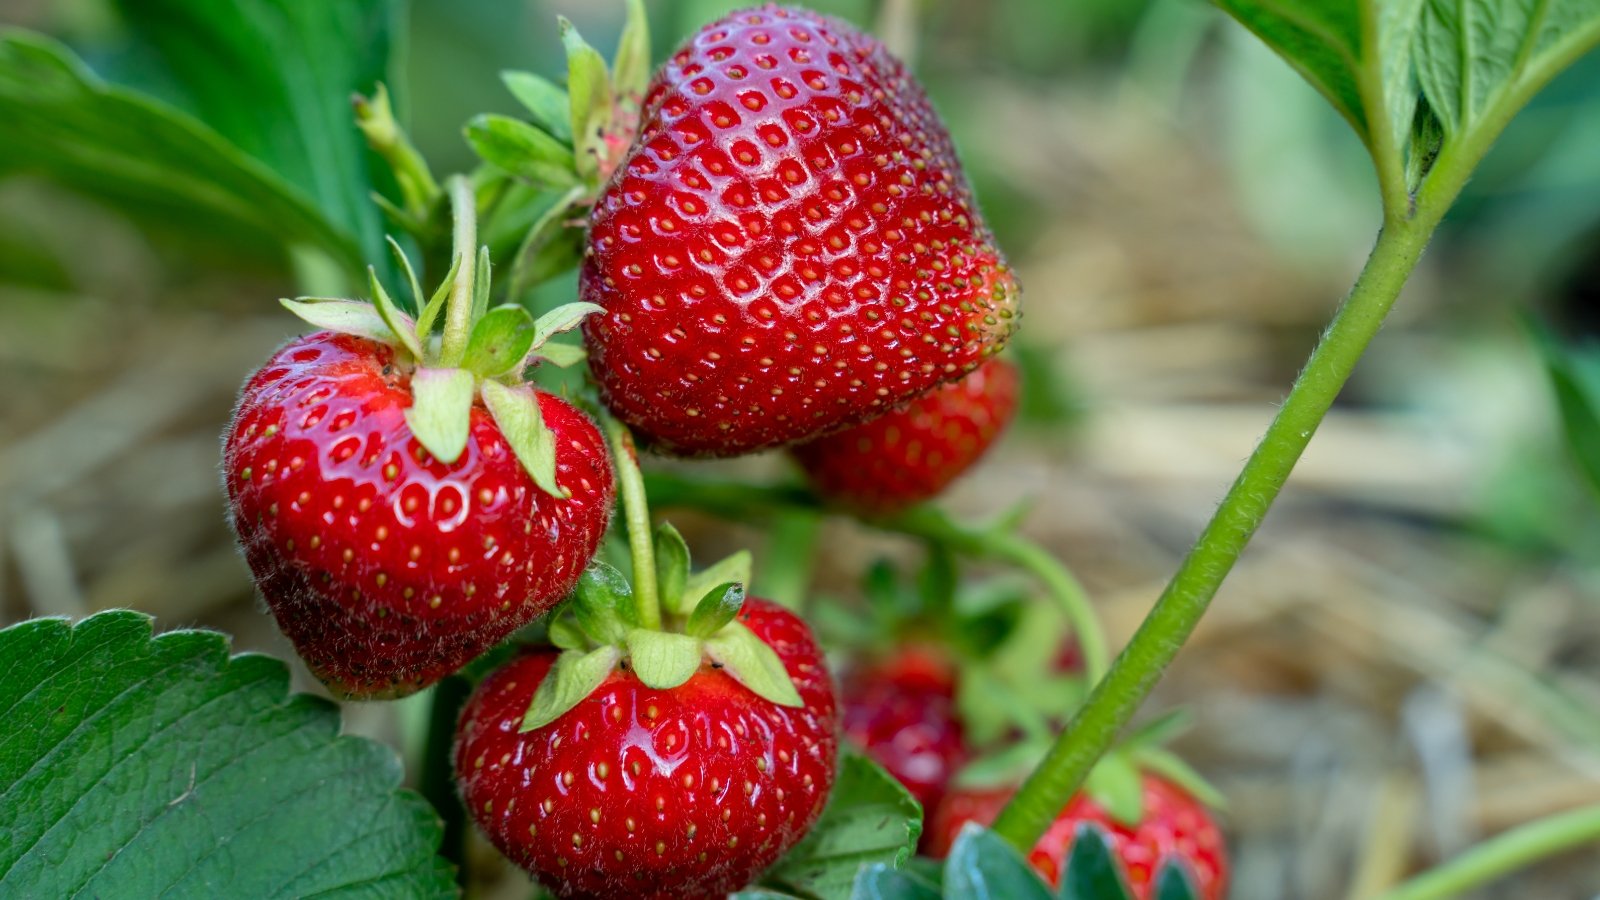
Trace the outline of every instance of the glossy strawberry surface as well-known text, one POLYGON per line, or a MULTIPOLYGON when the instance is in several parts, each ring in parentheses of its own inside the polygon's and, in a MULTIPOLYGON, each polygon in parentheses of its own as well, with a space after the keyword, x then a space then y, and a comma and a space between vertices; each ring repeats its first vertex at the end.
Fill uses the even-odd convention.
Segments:
POLYGON ((538 394, 543 419, 556 436, 557 481, 571 496, 559 499, 537 489, 483 408, 473 407, 466 451, 450 466, 431 458, 414 439, 403 417, 411 402, 407 375, 391 348, 359 337, 320 332, 291 341, 247 381, 224 443, 224 474, 231 519, 259 588, 280 627, 312 670, 338 693, 356 697, 400 696, 432 684, 541 614, 569 592, 606 531, 614 481, 603 439, 586 415, 554 395, 538 394))
POLYGON ((660 69, 646 96, 639 138, 595 205, 581 277, 581 298, 605 309, 585 322, 591 367, 608 406, 659 450, 686 455, 734 455, 784 445, 865 420, 975 368, 1006 341, 1016 317, 1016 283, 979 214, 949 136, 919 85, 878 42, 850 26, 805 10, 767 6, 732 14, 701 29, 660 69))
POLYGON ((955 702, 955 679, 950 664, 938 651, 912 646, 890 658, 860 667, 845 682, 843 694, 843 734, 899 781, 918 799, 927 815, 937 808, 952 776, 967 760, 967 749, 955 702))
POLYGON ((833 783, 837 748, 834 691, 822 655, 805 625, 791 613, 766 601, 750 599, 738 618, 778 654, 798 690, 804 708, 783 707, 761 698, 709 662, 677 689, 649 689, 630 671, 618 669, 589 696, 547 726, 519 734, 518 728, 535 692, 557 658, 554 650, 529 650, 484 680, 462 713, 455 758, 459 786, 470 813, 497 848, 561 897, 706 898, 742 888, 803 836, 821 812, 833 783))
MULTIPOLYGON (((1221 900, 1226 894, 1228 863, 1223 835, 1206 807, 1183 789, 1154 775, 1143 775, 1144 818, 1133 826, 1117 821, 1096 800, 1080 792, 1057 817, 1029 854, 1029 862, 1052 884, 1058 884, 1079 825, 1090 821, 1101 828, 1136 900, 1150 900, 1160 868, 1169 858, 1183 862, 1202 900, 1221 900)), ((930 823, 927 850, 937 857, 947 854, 963 824, 970 821, 991 825, 1011 795, 1012 789, 957 789, 948 794, 930 823)))
POLYGON ((870 513, 888 513, 937 496, 981 458, 1013 418, 1018 404, 1019 376, 1012 363, 993 358, 965 378, 941 386, 902 407, 868 422, 799 446, 792 451, 817 493, 840 505, 870 513))

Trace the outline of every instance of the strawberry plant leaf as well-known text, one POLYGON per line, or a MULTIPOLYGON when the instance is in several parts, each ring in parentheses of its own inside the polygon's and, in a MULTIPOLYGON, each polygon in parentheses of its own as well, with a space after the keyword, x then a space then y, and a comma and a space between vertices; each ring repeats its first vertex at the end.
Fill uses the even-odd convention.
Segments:
POLYGON ((543 421, 535 389, 529 385, 508 386, 495 381, 485 381, 480 390, 485 406, 520 463, 539 489, 554 497, 565 498, 569 494, 556 481, 556 447, 555 436, 543 421))
POLYGON ((649 687, 665 690, 684 684, 699 668, 702 656, 700 640, 692 636, 646 629, 632 629, 625 638, 634 673, 649 687))
POLYGON ((903 786, 868 757, 848 750, 841 755, 839 771, 828 805, 809 833, 768 871, 762 883, 809 897, 849 897, 863 866, 879 865, 900 867, 912 856, 922 829, 922 808, 903 786))
POLYGON ((224 634, 187 629, 154 636, 151 618, 131 611, 109 611, 72 624, 63 619, 34 619, 0 631, 0 707, 10 725, 0 742, 0 895, 23 897, 101 896, 106 897, 204 896, 299 897, 347 892, 415 897, 456 897, 451 869, 436 853, 442 834, 438 817, 419 795, 400 789, 401 764, 391 749, 362 738, 341 735, 338 707, 309 695, 289 693, 288 669, 276 659, 251 653, 232 657, 224 634))
MULTIPOLYGON (((718 585, 729 583, 750 584, 753 564, 751 554, 747 551, 741 550, 696 573, 689 575, 682 588, 682 596, 692 598, 702 598, 718 585)), ((686 608, 675 610, 681 614, 686 614, 690 611, 686 608)))
POLYGON ((370 197, 375 187, 364 137, 352 124, 351 95, 372 93, 389 72, 392 36, 400 32, 401 6, 381 0, 344 0, 338 3, 285 3, 280 0, 118 0, 116 5, 129 29, 156 53, 171 77, 160 84, 176 88, 178 105, 190 110, 229 140, 303 192, 343 232, 354 237, 362 259, 376 262, 384 257, 383 221, 370 197))
POLYGON ((1091 823, 1083 823, 1078 826, 1060 883, 1059 900, 1131 900, 1131 894, 1120 872, 1113 854, 1107 845, 1105 834, 1099 827, 1091 823))
POLYGON ((536 345, 540 345, 555 334, 567 332, 579 326, 589 316, 598 313, 604 313, 604 309, 596 304, 584 302, 572 302, 552 309, 539 316, 536 327, 537 338, 536 345))
POLYGON ((642 99, 648 84, 651 70, 651 57, 650 34, 643 0, 627 0, 627 15, 613 62, 613 77, 615 90, 622 95, 642 99))
POLYGON ((486 162, 512 175, 542 186, 565 187, 575 184, 573 151, 545 132, 527 123, 503 115, 483 114, 470 120, 464 130, 465 137, 476 153, 486 162))
POLYGON ((570 146, 572 138, 571 127, 571 110, 566 92, 547 79, 533 73, 518 71, 506 71, 501 74, 502 81, 515 98, 525 107, 534 119, 534 124, 557 140, 570 146))
POLYGON ((536 357, 559 368, 567 368, 583 362, 587 359, 587 353, 583 347, 572 344, 551 342, 540 346, 535 353, 536 357))
POLYGON ((621 657, 621 651, 614 646, 606 645, 591 651, 571 650, 564 651, 538 688, 519 728, 520 733, 543 727, 556 720, 594 692, 613 671, 621 657))
POLYGON ((1534 336, 1552 384, 1568 448, 1579 468, 1596 492, 1600 494, 1600 344, 1569 348, 1563 346, 1546 328, 1534 327, 1534 336))
POLYGON ((462 363, 463 367, 485 378, 491 378, 515 373, 522 364, 535 341, 536 329, 533 317, 525 308, 517 305, 503 305, 489 311, 474 325, 462 363))
POLYGON ((791 679, 775 651, 740 622, 731 622, 718 633, 704 642, 706 655, 724 666, 726 672, 759 696, 779 705, 798 708, 804 705, 791 679))
POLYGON ((375 268, 368 266, 369 285, 374 306, 387 329, 391 332, 401 347, 411 354, 412 358, 418 360, 422 359, 422 351, 413 322, 399 311, 379 279, 375 268))
POLYGON ((1199 895, 1192 878, 1182 862, 1170 856, 1157 875, 1152 900, 1197 900, 1199 895))
POLYGON ((425 449, 441 462, 451 464, 460 458, 469 437, 474 388, 474 378, 470 372, 457 368, 418 368, 413 375, 411 382, 413 405, 404 411, 404 418, 412 433, 425 449))
POLYGON ((609 125, 613 110, 613 93, 605 62, 599 53, 585 41, 570 21, 561 16, 559 20, 560 31, 568 62, 568 92, 571 111, 571 126, 576 169, 580 176, 590 180, 598 174, 598 156, 595 151, 601 140, 601 134, 609 125))
POLYGON ((487 245, 482 245, 479 250, 473 284, 473 298, 471 319, 476 322, 487 313, 491 293, 492 273, 491 251, 487 245))
POLYGON ((104 83, 67 49, 49 38, 18 30, 0 31, 0 121, 5 121, 5 140, 0 141, 0 173, 34 172, 96 196, 134 214, 212 236, 223 234, 239 247, 315 246, 337 259, 352 278, 362 270, 362 254, 353 236, 326 216, 307 195, 269 168, 190 115, 136 92, 104 83))
POLYGON ((354 335, 389 344, 397 343, 398 339, 376 307, 372 304, 350 300, 329 298, 280 299, 281 304, 297 317, 319 329, 354 335))
MULTIPOLYGON (((993 832, 974 823, 963 827, 946 861, 944 872, 944 896, 950 900, 1049 900, 1050 892, 1035 871, 1016 849, 993 832)), ((1113 895, 1089 895, 1077 900, 1112 900, 1113 895)))
POLYGON ((687 605, 697 600, 698 596, 686 596, 684 588, 687 580, 690 566, 690 552, 684 539, 671 523, 663 521, 655 530, 653 541, 659 593, 668 611, 680 615, 687 615, 693 608, 687 605))
POLYGON ((407 254, 399 244, 392 236, 386 235, 385 239, 397 267, 405 278, 410 292, 413 312, 419 314, 425 306, 426 302, 420 282, 407 254))
POLYGON ((737 583, 727 583, 714 588, 697 603, 686 625, 686 633, 702 638, 711 636, 731 622, 743 606, 746 596, 744 587, 737 583))
POLYGON ((1125 754, 1113 752, 1102 758, 1092 770, 1085 784, 1085 790, 1111 814, 1112 818, 1125 825, 1132 827, 1144 818, 1144 801, 1143 782, 1138 769, 1125 754))
POLYGON ((1148 747, 1134 751, 1134 757, 1140 767, 1159 775, 1182 788, 1207 806, 1217 809, 1226 809, 1228 804, 1225 796, 1188 763, 1176 754, 1159 747, 1148 747))
POLYGON ((519 298, 533 287, 564 268, 567 257, 575 264, 579 252, 574 241, 559 241, 555 239, 566 230, 568 218, 574 213, 576 206, 589 191, 584 185, 574 185, 564 194, 554 199, 530 227, 514 257, 509 292, 510 297, 519 298), (559 254, 555 265, 545 257, 552 253, 559 254))
POLYGON ((850 897, 854 900, 941 900, 940 888, 912 873, 879 863, 862 868, 854 883, 850 897))
POLYGON ((420 341, 426 343, 434 325, 443 311, 453 288, 465 255, 457 254, 452 256, 451 266, 433 295, 419 312, 416 326, 420 341))
POLYGON ((576 617, 577 624, 597 643, 617 643, 625 634, 628 626, 636 626, 632 587, 619 570, 599 560, 593 560, 581 575, 570 606, 576 617))

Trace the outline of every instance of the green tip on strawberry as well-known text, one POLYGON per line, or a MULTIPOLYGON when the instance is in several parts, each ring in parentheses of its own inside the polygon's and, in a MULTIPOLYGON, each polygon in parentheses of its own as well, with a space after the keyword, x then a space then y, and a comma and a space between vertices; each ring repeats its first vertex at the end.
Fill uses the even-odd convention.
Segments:
POLYGON ((321 331, 290 342, 247 382, 225 440, 225 475, 231 518, 262 595, 306 662, 334 691, 352 698, 401 697, 441 679, 549 609, 568 593, 598 548, 609 519, 615 484, 603 437, 590 419, 570 404, 523 381, 524 371, 544 359, 549 336, 574 327, 592 308, 576 303, 534 319, 519 306, 489 307, 489 271, 483 254, 474 265, 473 201, 464 180, 450 185, 457 217, 455 262, 439 290, 426 301, 410 263, 392 242, 418 316, 404 314, 373 274, 371 302, 306 298, 283 303, 321 331))
POLYGON ((549 638, 562 652, 525 714, 519 730, 528 731, 544 727, 576 706, 621 666, 650 688, 669 690, 683 685, 705 665, 717 669, 761 698, 778 706, 797 707, 803 703, 776 652, 736 619, 746 600, 745 585, 750 579, 750 556, 742 551, 693 576, 688 573, 688 552, 677 530, 665 522, 656 531, 655 544, 662 608, 662 628, 649 628, 640 623, 632 588, 618 571, 595 560, 580 579, 572 599, 553 617, 549 638))

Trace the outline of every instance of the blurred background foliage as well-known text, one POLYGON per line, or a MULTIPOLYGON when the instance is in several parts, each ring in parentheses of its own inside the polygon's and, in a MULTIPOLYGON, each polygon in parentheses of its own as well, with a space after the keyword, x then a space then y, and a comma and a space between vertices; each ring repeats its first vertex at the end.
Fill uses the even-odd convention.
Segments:
MULTIPOLYGON (((1198 703, 1202 725, 1183 747, 1233 796, 1241 897, 1333 897, 1532 814, 1600 797, 1600 496, 1570 452, 1598 425, 1561 413, 1530 322, 1540 322, 1563 366, 1600 393, 1600 57, 1590 56, 1548 88, 1516 122, 1472 182, 1266 530, 1159 700, 1198 703)), ((85 101, 39 57, 0 53, 0 446, 0 620, 126 605, 235 631, 242 647, 286 648, 258 612, 224 526, 214 475, 216 436, 240 378, 296 326, 271 301, 304 290, 348 290, 361 264, 378 262, 383 223, 366 192, 394 189, 351 125, 347 95, 387 80, 415 140, 438 174, 475 165, 460 128, 476 112, 519 113, 497 76, 506 68, 564 75, 554 16, 565 15, 603 52, 614 46, 623 6, 594 0, 414 0, 408 5, 342 0, 324 9, 282 0, 0 0, 0 22, 55 37, 112 86, 85 101), (203 123, 236 148, 200 140, 140 104, 152 96, 203 123), (123 128, 94 156, 63 153, 109 115, 123 128)), ((1127 634, 1243 457, 1368 250, 1380 216, 1364 151, 1337 115, 1264 46, 1200 0, 918 0, 915 67, 953 131, 986 214, 1025 280, 1027 320, 1018 354, 1029 376, 1025 427, 950 502, 975 516, 1035 497, 1031 529, 1075 566, 1103 601, 1115 636, 1127 634)), ((742 4, 725 0, 648 0, 658 59, 699 24, 742 4)), ((846 597, 873 553, 899 553, 836 526, 818 587, 846 597)), ((1532 874, 1502 896, 1559 897, 1600 884, 1594 861, 1573 858, 1532 874)), ((411 748, 417 713, 355 707, 352 723, 411 748)), ((812 0, 806 4, 871 28, 884 10, 879 0, 812 0)), ((731 545, 753 537, 702 523, 691 539, 731 545)), ((571 275, 542 288, 537 303, 572 297, 571 275)))

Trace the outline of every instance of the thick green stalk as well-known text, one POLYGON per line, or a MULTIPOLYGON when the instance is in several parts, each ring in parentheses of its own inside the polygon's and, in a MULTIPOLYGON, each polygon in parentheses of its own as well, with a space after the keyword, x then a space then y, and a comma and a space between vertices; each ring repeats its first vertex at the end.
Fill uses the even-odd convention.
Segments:
POLYGON ((1448 900, 1539 860, 1593 842, 1600 841, 1600 806, 1590 806, 1523 825, 1484 841, 1451 860, 1377 896, 1374 900, 1448 900))
POLYGON ((476 196, 469 179, 457 174, 449 179, 447 185, 454 219, 453 254, 458 261, 457 274, 447 301, 441 341, 440 364, 445 367, 457 367, 463 358, 469 341, 472 322, 477 237, 476 232, 476 196))
POLYGON ((646 491, 633 437, 627 427, 608 413, 602 413, 602 422, 612 453, 620 501, 624 513, 633 571, 633 592, 640 626, 649 629, 660 629, 661 615, 651 524, 646 491))
POLYGON ((1317 346, 1271 425, 1207 526, 1142 625, 1044 759, 997 818, 994 829, 1018 848, 1029 849, 1081 785, 1097 760, 1109 748, 1186 641, 1277 496, 1329 408, 1383 322, 1421 254, 1438 218, 1422 220, 1393 217, 1387 222, 1357 282, 1317 346))

